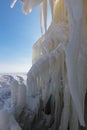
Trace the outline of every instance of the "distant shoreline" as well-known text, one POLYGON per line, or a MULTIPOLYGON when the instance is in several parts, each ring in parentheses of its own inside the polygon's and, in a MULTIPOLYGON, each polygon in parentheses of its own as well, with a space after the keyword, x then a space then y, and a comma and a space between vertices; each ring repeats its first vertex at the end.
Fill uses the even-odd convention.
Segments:
POLYGON ((23 77, 25 80, 27 76, 27 72, 16 72, 16 73, 12 73, 11 71, 10 73, 0 73, 0 78, 1 76, 5 76, 6 75, 6 76, 13 76, 13 77, 20 76, 23 77), (25 78, 24 77, 25 77, 25 78))
POLYGON ((4 75, 9 74, 27 74, 27 72, 0 72, 0 75, 6 74, 4 75))

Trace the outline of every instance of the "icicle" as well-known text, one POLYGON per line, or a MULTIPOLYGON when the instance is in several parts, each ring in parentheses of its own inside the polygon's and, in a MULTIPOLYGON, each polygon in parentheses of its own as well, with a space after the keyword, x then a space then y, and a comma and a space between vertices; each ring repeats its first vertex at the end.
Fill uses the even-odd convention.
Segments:
POLYGON ((23 10, 25 14, 27 14, 31 12, 32 8, 30 2, 30 0, 25 0, 23 4, 23 10))
POLYGON ((20 115, 20 114, 23 110, 25 108, 26 102, 26 86, 23 84, 22 84, 18 86, 18 93, 17 98, 18 96, 17 101, 17 107, 16 114, 17 116, 20 115))
POLYGON ((85 38, 87 41, 87 0, 83 0, 84 13, 84 26, 85 38))
POLYGON ((62 108, 63 102, 63 97, 62 93, 63 89, 62 91, 61 78, 61 73, 62 75, 61 65, 62 67, 61 62, 62 64, 61 60, 62 56, 61 55, 63 50, 62 45, 60 45, 51 53, 50 58, 50 67, 49 65, 50 69, 51 72, 50 73, 52 81, 51 80, 52 84, 52 89, 53 87, 52 91, 51 91, 55 98, 55 118, 54 129, 58 129, 60 122, 62 108))
MULTIPOLYGON (((77 113, 79 121, 82 126, 85 126, 84 117, 84 112, 82 106, 82 101, 80 99, 80 95, 81 95, 79 86, 78 81, 78 61, 81 44, 84 42, 83 35, 83 9, 82 0, 76 0, 74 1, 72 0, 68 2, 68 0, 66 0, 67 8, 68 6, 70 17, 71 15, 72 31, 70 41, 66 51, 66 57, 67 71, 69 86, 71 95, 76 108, 77 113), (74 8, 73 10, 73 6, 74 4, 74 8), (74 3, 75 1, 75 5, 74 3)), ((82 85, 81 87, 83 87, 82 85)))
POLYGON ((84 109, 85 103, 84 105, 85 99, 85 98, 87 91, 87 84, 86 86, 87 78, 87 73, 86 68, 87 70, 87 62, 86 61, 87 57, 87 53, 86 55, 83 49, 83 48, 87 48, 83 45, 85 44, 81 45, 84 47, 82 48, 81 49, 78 61, 78 82, 80 94, 80 98, 83 111, 84 114, 84 109))
POLYGON ((13 8, 15 4, 17 1, 18 0, 13 0, 12 5, 11 3, 10 7, 13 8))
POLYGON ((79 130, 79 125, 77 113, 75 108, 75 104, 74 106, 72 99, 71 100, 71 109, 70 114, 69 127, 70 130, 79 130))
POLYGON ((16 106, 17 104, 18 92, 18 82, 15 80, 12 81, 11 92, 11 104, 12 106, 16 106))
POLYGON ((52 51, 61 43, 64 43, 62 44, 67 45, 68 41, 69 35, 68 27, 64 24, 58 24, 54 26, 52 25, 54 24, 51 24, 51 28, 50 29, 47 33, 46 38, 42 43, 41 45, 42 55, 44 55, 48 54, 52 51))
MULTIPOLYGON (((77 64, 78 54, 75 54, 75 52, 78 53, 78 51, 76 51, 76 46, 75 45, 77 44, 74 45, 74 49, 75 50, 71 51, 71 48, 73 49, 72 45, 70 49, 70 46, 68 49, 66 55, 67 68, 68 76, 70 90, 72 97, 74 101, 74 103, 76 107, 79 119, 79 120, 82 126, 83 125, 84 127, 84 114, 81 103, 79 89, 81 89, 77 86, 79 85, 78 82, 77 68, 78 68, 77 64)), ((78 34, 77 33, 75 34, 74 32, 74 34, 77 38, 78 34)), ((77 31, 79 32, 82 30, 77 31)), ((81 38, 79 37, 78 37, 79 39, 81 38)), ((77 43, 75 42, 74 42, 73 43, 77 43)))
POLYGON ((65 4, 65 0, 63 0, 63 14, 64 16, 63 17, 65 22, 68 22, 68 12, 65 4))
POLYGON ((37 86, 36 79, 35 77, 38 74, 36 73, 37 69, 35 70, 35 65, 33 66, 32 67, 27 75, 27 86, 28 86, 28 94, 29 96, 35 96, 37 92, 37 91, 35 91, 37 86), (33 68, 34 68, 34 69, 33 68), (35 70, 35 71, 34 71, 35 70), (33 74, 34 73, 34 74, 33 74))
POLYGON ((44 23, 45 33, 47 29, 47 12, 48 0, 44 0, 43 3, 43 13, 44 23))
POLYGON ((19 85, 18 90, 18 96, 17 105, 23 107, 25 106, 26 102, 26 86, 24 84, 20 84, 22 85, 19 85))
POLYGON ((64 0, 62 0, 61 3, 61 20, 64 21, 65 20, 65 16, 64 15, 66 11, 65 8, 64 0), (64 13, 64 11, 65 11, 65 12, 64 13))
MULTIPOLYGON (((59 88, 60 87, 56 88, 55 99, 55 115, 54 126, 54 130, 58 129, 59 127, 61 117, 62 105, 62 101, 60 95, 62 95, 59 88)), ((62 98, 63 98, 63 97, 62 96, 62 98)))
POLYGON ((64 97, 63 102, 64 100, 64 106, 61 117, 61 123, 59 129, 60 130, 67 130, 68 128, 69 119, 70 113, 70 94, 69 89, 66 83, 64 90, 63 94, 64 92, 64 97))
POLYGON ((57 24, 59 22, 60 18, 60 12, 61 14, 60 9, 60 0, 56 0, 54 8, 54 20, 57 24))
POLYGON ((34 64, 37 60, 43 56, 42 53, 41 49, 41 45, 44 40, 44 34, 33 46, 32 50, 33 50, 32 63, 34 64))
POLYGON ((54 6, 54 0, 49 0, 51 10, 52 18, 53 20, 53 16, 54 6))
POLYGON ((40 5, 40 21, 41 33, 43 33, 43 1, 40 5))
MULTIPOLYGON (((55 99, 55 115, 54 128, 55 130, 59 128, 60 121, 61 117, 62 108, 63 104, 63 96, 62 91, 63 91, 61 87, 60 80, 59 76, 60 77, 59 75, 57 80, 54 80, 55 84, 56 85, 52 87, 55 87, 55 91, 54 95, 55 99)), ((57 63, 57 65, 58 65, 58 64, 57 63)), ((53 93, 53 92, 52 91, 52 93, 53 93)))
POLYGON ((60 19, 62 22, 62 15, 63 11, 62 8, 63 8, 62 1, 64 0, 60 0, 59 2, 60 6, 59 7, 60 19))
POLYGON ((54 8, 54 22, 56 23, 60 23, 58 22, 62 23, 60 22, 66 22, 67 20, 67 13, 66 15, 67 10, 64 3, 64 0, 56 0, 54 8))

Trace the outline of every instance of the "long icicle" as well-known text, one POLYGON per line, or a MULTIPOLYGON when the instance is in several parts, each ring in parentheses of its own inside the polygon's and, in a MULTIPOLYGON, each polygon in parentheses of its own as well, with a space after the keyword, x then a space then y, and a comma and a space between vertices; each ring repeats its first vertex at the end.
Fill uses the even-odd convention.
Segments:
POLYGON ((51 10, 52 18, 53 20, 53 16, 54 4, 54 0, 49 0, 51 10))
POLYGON ((43 1, 40 5, 40 23, 41 33, 43 33, 43 1))
POLYGON ((69 85, 70 91, 73 101, 75 105, 76 110, 80 124, 83 126, 85 126, 84 117, 84 112, 82 107, 82 103, 80 99, 80 94, 78 80, 78 63, 79 53, 81 45, 83 42, 84 41, 83 36, 83 11, 82 0, 70 0, 68 3, 68 0, 66 0, 67 7, 69 12, 69 14, 71 17, 72 30, 71 35, 70 41, 66 51, 66 56, 67 72, 69 85), (74 9, 73 6, 73 4, 74 5, 74 9), (77 3, 75 4, 73 3, 77 3))
POLYGON ((10 6, 12 9, 14 6, 17 1, 18 0, 13 0, 13 1, 10 6))
POLYGON ((71 98, 71 105, 70 118, 69 123, 70 121, 69 125, 69 129, 72 130, 78 130, 79 128, 79 124, 77 114, 74 103, 73 102, 71 98))
POLYGON ((44 0, 43 3, 43 13, 44 23, 45 33, 47 29, 47 12, 48 0, 44 0))

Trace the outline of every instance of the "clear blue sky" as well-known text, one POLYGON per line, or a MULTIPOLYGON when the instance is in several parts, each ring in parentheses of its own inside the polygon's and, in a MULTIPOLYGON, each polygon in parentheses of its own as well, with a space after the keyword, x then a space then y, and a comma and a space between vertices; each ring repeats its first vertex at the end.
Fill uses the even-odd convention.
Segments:
POLYGON ((23 14, 22 10, 22 6, 20 2, 18 0, 17 2, 13 9, 10 8, 10 3, 11 5, 12 0, 0 0, 0 72, 22 72, 26 71, 26 73, 29 69, 31 64, 32 54, 32 46, 41 35, 40 26, 39 9, 37 6, 29 15, 27 15, 23 14))

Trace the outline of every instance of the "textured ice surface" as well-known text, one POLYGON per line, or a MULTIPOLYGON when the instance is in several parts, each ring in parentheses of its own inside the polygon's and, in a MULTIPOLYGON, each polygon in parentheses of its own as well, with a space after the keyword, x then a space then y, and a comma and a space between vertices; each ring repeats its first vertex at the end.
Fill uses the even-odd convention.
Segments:
POLYGON ((19 84, 23 82, 26 83, 26 74, 13 74, 7 75, 9 74, 3 75, 5 74, 0 74, 0 109, 4 109, 2 108, 6 109, 10 109, 11 105, 11 92, 12 82, 16 79, 17 80, 19 84))

